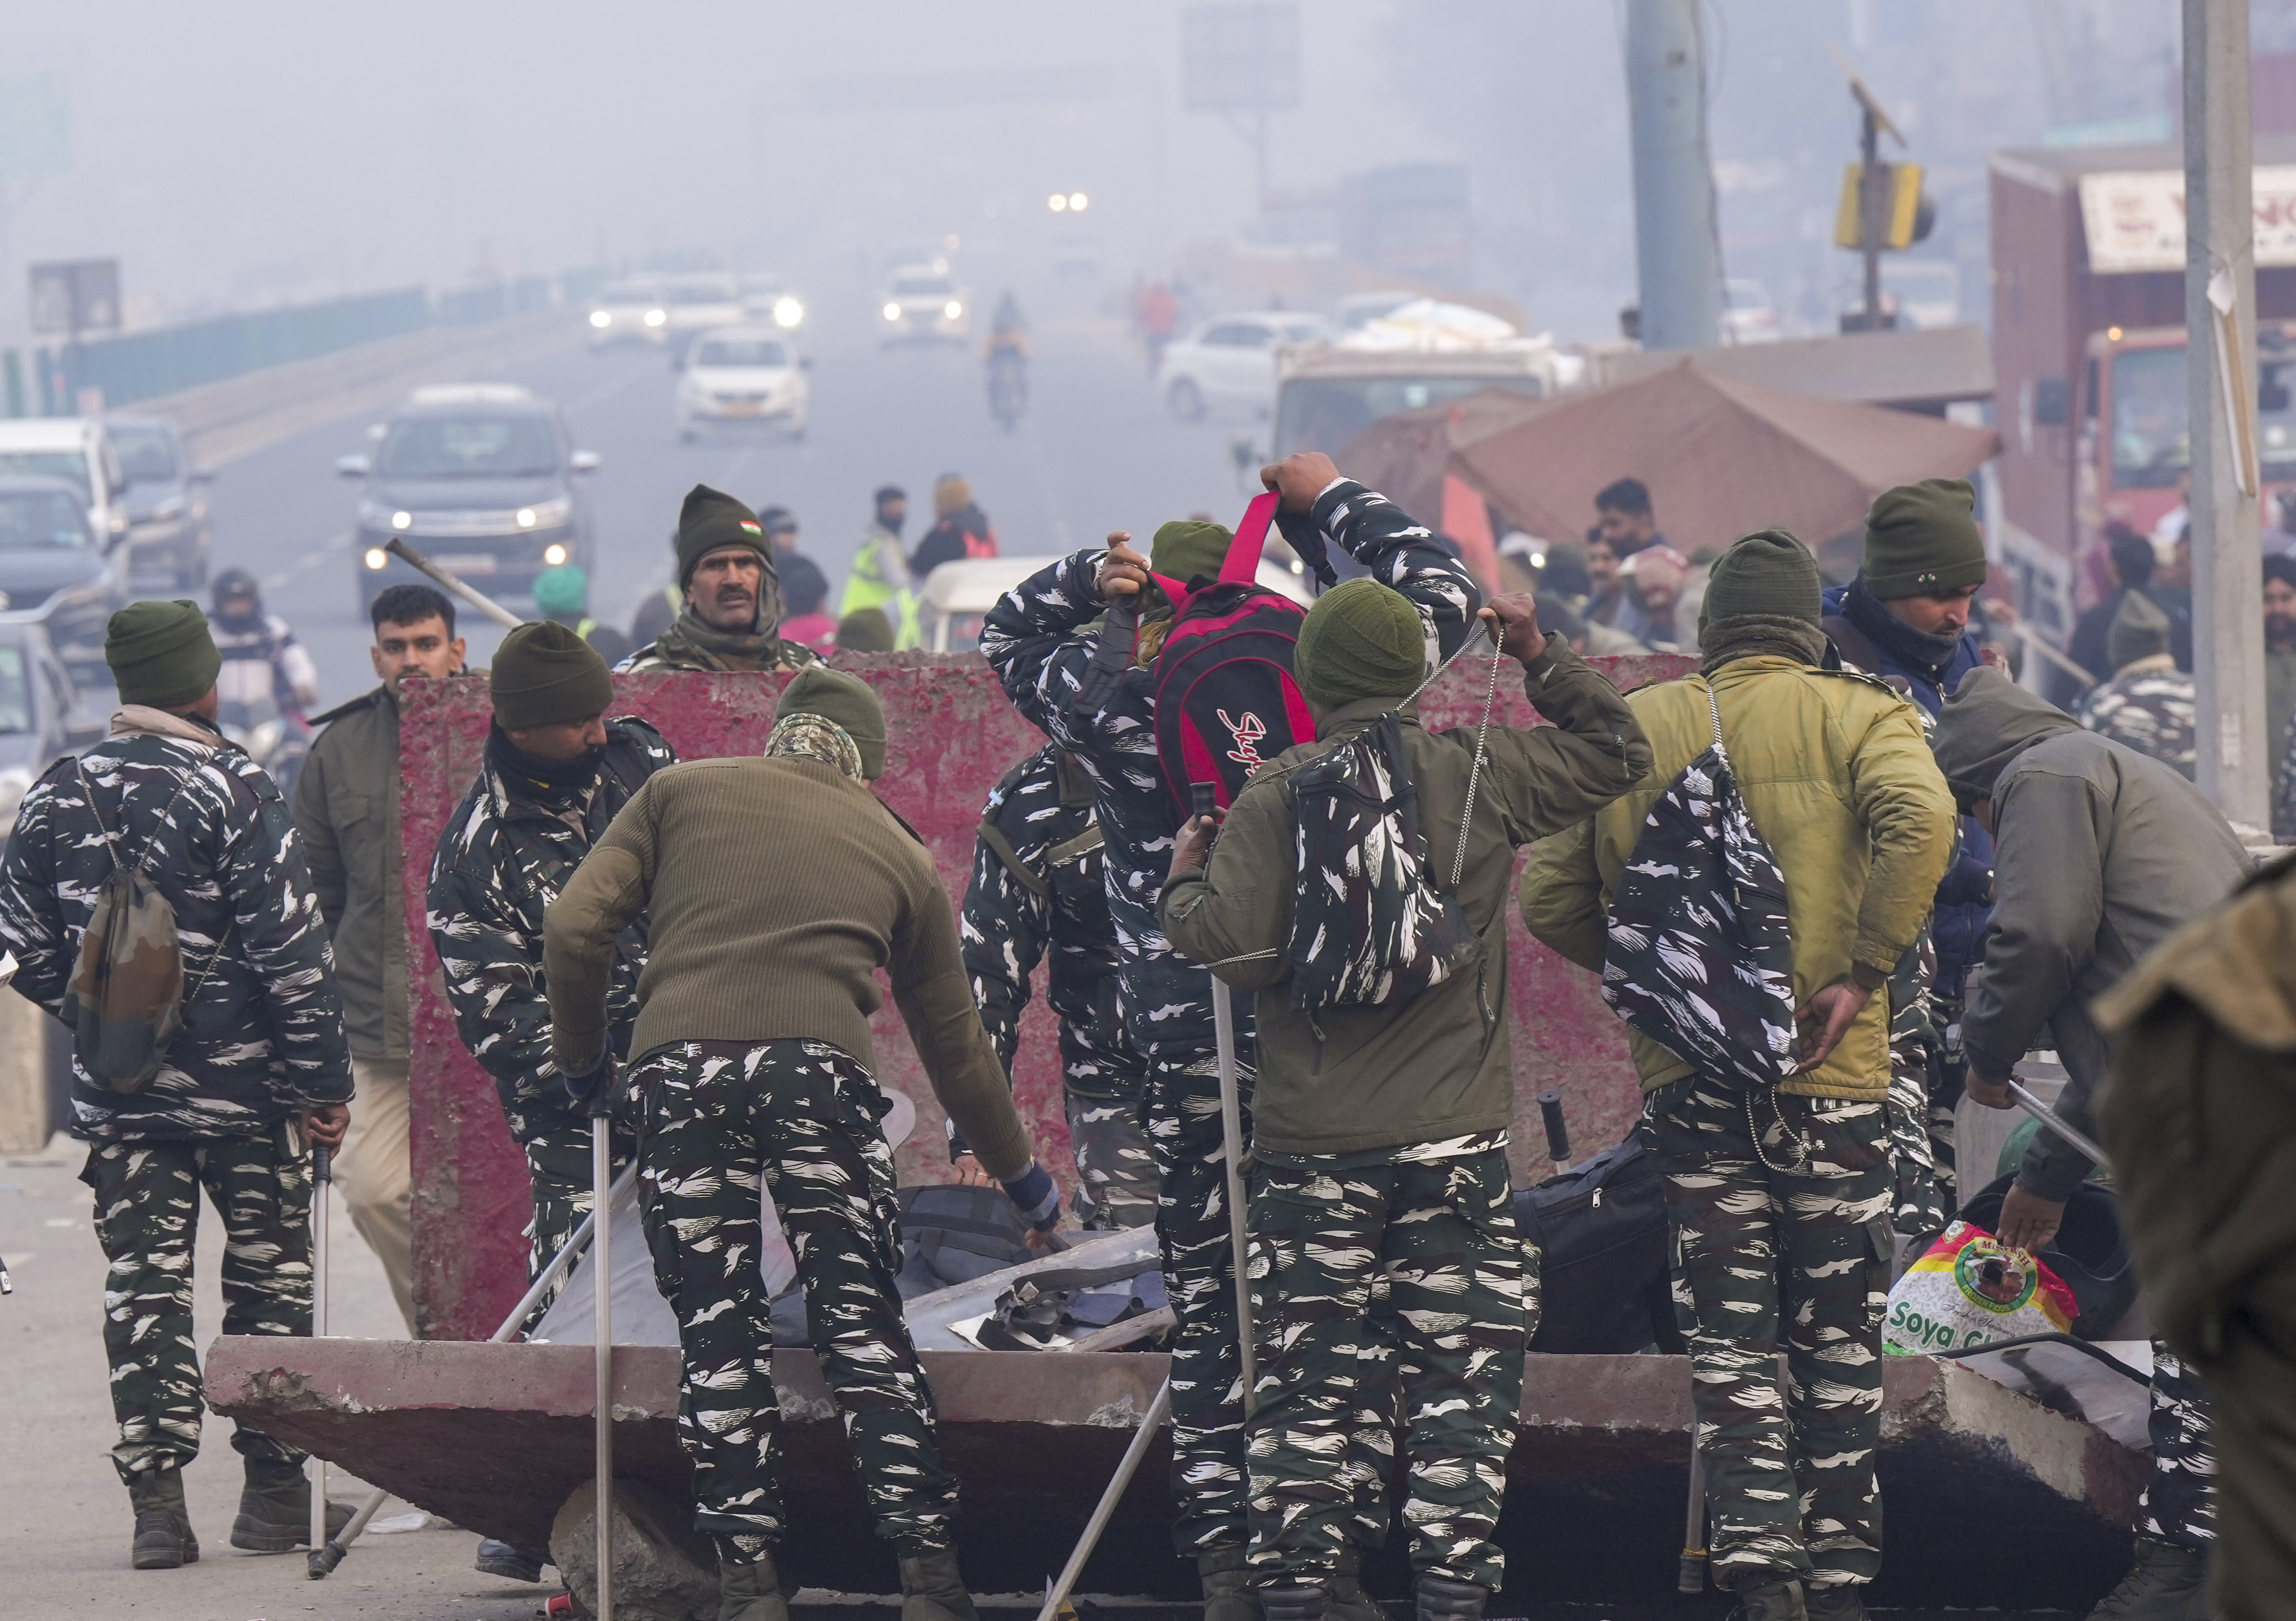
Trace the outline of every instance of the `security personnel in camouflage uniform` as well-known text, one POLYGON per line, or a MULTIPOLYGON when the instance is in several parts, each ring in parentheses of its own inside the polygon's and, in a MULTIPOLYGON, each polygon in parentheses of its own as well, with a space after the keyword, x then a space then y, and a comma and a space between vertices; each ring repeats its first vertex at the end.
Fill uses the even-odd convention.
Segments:
POLYGON ((1537 844, 1522 884, 1523 909, 1532 934, 1581 967, 1604 968, 1610 901, 1656 802, 1713 743, 1713 704, 1750 816, 1783 870, 1792 935, 1792 990, 1802 1037, 1796 1072, 1758 1090, 1704 1071, 1637 1029, 1628 1038, 1645 1095, 1642 1132, 1661 1171, 1676 1248, 1675 1303, 1690 1349, 1699 1442, 1706 1461, 1714 1571, 1752 1621, 1862 1617, 1861 1588, 1881 1567, 1882 1518, 1874 1471, 1882 1373, 1881 1332, 1891 1254, 1880 1228, 1892 1204, 1888 1004, 1874 1000, 1917 936, 1953 854, 1955 804, 1909 703, 1876 679, 1825 670, 1817 569, 1808 548, 1782 531, 1743 537, 1714 565, 1705 605, 1700 678, 1647 686, 1629 696, 1656 758, 1644 782, 1584 826, 1537 844), (1782 1401, 1775 1359, 1783 1345, 1788 1370, 1782 1401))
POLYGON ((758 519, 745 505, 730 496, 697 483, 683 503, 675 543, 683 606, 671 625, 616 667, 622 671, 796 670, 818 660, 809 647, 779 636, 784 608, 771 545, 758 519))
MULTIPOLYGON (((172 908, 184 968, 184 1022, 146 1086, 123 1095, 74 1066, 71 1132, 91 1145, 82 1179, 94 1192, 94 1227, 108 1260, 104 1331, 119 1437, 111 1456, 136 1510, 132 1558, 135 1568, 171 1568, 198 1559, 180 1469, 199 1452, 203 1408, 193 1337, 193 1248, 202 1186, 223 1220, 224 1333, 302 1336, 311 1332, 310 1173, 292 1123, 329 1147, 341 1142, 354 1086, 340 1001, 319 906, 287 808, 266 773, 215 728, 219 656, 196 604, 139 602, 112 615, 104 649, 121 697, 104 743, 56 762, 26 795, 0 869, 0 942, 19 959, 14 989, 62 1018, 98 889, 120 864, 139 870, 172 908)), ((242 1420, 232 1443, 244 1461, 245 1484, 231 1544, 278 1552, 307 1542, 310 1498, 299 1452, 242 1420)))
POLYGON ((1520 1403, 1527 1321, 1505 1148, 1513 1107, 1506 963, 1507 901, 1517 847, 1575 824, 1629 788, 1650 766, 1650 752, 1626 700, 1556 635, 1541 635, 1529 596, 1502 597, 1483 613, 1522 669, 1525 695, 1553 724, 1533 730, 1493 726, 1477 772, 1478 728, 1427 733, 1408 704, 1427 674, 1424 627, 1409 600, 1373 580, 1349 580, 1320 597, 1301 629, 1293 666, 1316 720, 1316 741, 1291 749, 1255 772, 1234 801, 1208 868, 1202 860, 1209 823, 1194 820, 1181 835, 1159 909, 1175 949, 1256 995, 1259 1068, 1250 1212, 1257 1411, 1248 1421, 1253 1572, 1267 1621, 1319 1621, 1331 1611, 1355 1529, 1348 1444, 1366 1407, 1383 1417, 1390 1360, 1399 1369, 1419 1621, 1474 1621, 1504 1572, 1496 1525, 1520 1403), (1300 887, 1329 881, 1299 870, 1306 836, 1294 804, 1298 772, 1397 713, 1401 748, 1414 788, 1428 870, 1450 890, 1480 945, 1480 960, 1414 996, 1315 1011, 1298 1008, 1292 957, 1300 887), (1374 1288, 1385 1280, 1389 1309, 1374 1312, 1374 1288))
POLYGON ((679 1438, 693 1461, 698 1530, 714 1538, 721 1560, 722 1621, 787 1621, 773 1555, 783 1530, 769 1304, 758 1270, 761 1181, 790 1238, 824 1374, 844 1411, 849 1447, 880 1535, 896 1547, 906 1621, 975 1621, 950 1539, 956 1485, 938 1460, 931 1394, 901 1313, 898 1208, 891 1154, 879 1123, 890 1104, 875 1082, 869 1015, 882 1004, 881 965, 936 1095, 1037 1232, 1058 1222, 1058 1193, 1033 1155, 967 985, 948 899, 922 842, 868 790, 885 768, 885 721, 874 693, 854 675, 816 667, 788 684, 762 757, 702 760, 666 769, 642 788, 578 871, 545 922, 554 1053, 572 1090, 586 1097, 612 1078, 606 1007, 617 937, 642 910, 651 917, 652 959, 632 1048, 631 1088, 644 1109, 641 1189, 657 1285, 679 1321, 683 1376, 679 1438))
POLYGON ((2114 671, 2112 679, 2089 690, 2076 713, 2080 725, 2172 767, 2189 780, 2196 778, 2198 715, 2194 677, 2177 669, 2170 650, 2172 627, 2166 613, 2140 592, 2128 592, 2111 625, 2108 642, 2114 671))
MULTIPOLYGON (((532 1180, 531 1271, 537 1272, 557 1252, 591 1206, 591 1126, 585 1112, 567 1093, 551 1053, 550 1006, 543 972, 544 915, 624 804, 654 772, 676 761, 672 750, 652 726, 633 717, 603 718, 613 699, 612 679, 602 659, 567 627, 543 621, 522 626, 504 640, 489 675, 494 713, 482 768, 440 835, 430 873, 427 917, 462 1041, 494 1079, 512 1137, 524 1149, 532 1180)), ((626 1050, 646 952, 643 921, 629 928, 616 956, 609 1021, 618 1053, 626 1050)), ((628 1132, 618 1129, 617 1161, 627 1161, 628 1132)))
MULTIPOLYGON (((1076 701, 1098 645, 1090 625, 1105 613, 1109 597, 1144 587, 1152 572, 1180 580, 1217 574, 1233 537, 1217 523, 1172 523, 1159 528, 1145 560, 1119 534, 1110 547, 1083 549, 1026 580, 986 615, 980 646, 1018 711, 1076 760, 1095 780, 1096 818, 1106 842, 1106 888, 1120 950, 1119 998, 1126 1034, 1150 1059, 1145 1120, 1160 1168, 1159 1231, 1166 1286, 1176 1314, 1171 1389, 1176 1548, 1196 1559, 1211 1621, 1252 1621, 1244 1553, 1249 1534, 1238 1331, 1234 1313, 1210 974, 1173 954, 1156 914, 1177 819, 1156 752, 1152 661, 1171 613, 1144 609, 1136 661, 1095 712, 1078 714, 1076 701)), ((1327 457, 1307 452, 1263 471, 1262 477, 1330 541, 1413 602, 1442 657, 1456 652, 1466 637, 1480 593, 1461 564, 1422 526, 1384 498, 1341 475, 1327 457)), ((1235 1029, 1249 1131, 1250 1022, 1239 1008, 1235 1029)))
MULTIPOLYGON (((1065 1107, 1078 1177, 1078 1214, 1086 1227, 1109 1229, 1145 1225, 1155 1218, 1156 1170, 1140 1116, 1147 1062, 1127 1043, 1117 1005, 1118 949, 1103 876, 1103 837, 1094 814, 1092 784, 1072 760, 1048 745, 1017 766, 992 791, 979 827, 974 868, 959 919, 964 954, 983 1021, 1009 1076, 1036 966, 1050 952, 1049 1002, 1058 1019, 1065 1107)), ((968 1171, 976 1166, 952 1122, 951 1152, 968 1171)))

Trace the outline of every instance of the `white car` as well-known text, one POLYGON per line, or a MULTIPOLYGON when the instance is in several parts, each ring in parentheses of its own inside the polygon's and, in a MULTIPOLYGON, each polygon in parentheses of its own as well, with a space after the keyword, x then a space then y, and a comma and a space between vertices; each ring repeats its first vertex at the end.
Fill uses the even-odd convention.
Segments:
POLYGON ((880 300, 878 325, 881 343, 888 345, 905 341, 967 341, 971 330, 970 296, 956 283, 945 263, 903 267, 893 274, 880 300))
POLYGON ((607 284, 591 300, 587 317, 590 345, 594 350, 626 341, 663 342, 667 336, 666 277, 653 276, 631 277, 607 284))
POLYGON ((700 334, 689 349, 674 399, 674 415, 682 441, 693 442, 704 427, 769 426, 801 440, 809 420, 809 383, 805 373, 808 362, 792 353, 787 336, 773 325, 724 327, 700 334))
POLYGON ((129 484, 103 421, 94 416, 0 419, 0 475, 28 475, 66 479, 77 487, 86 503, 88 523, 98 547, 108 554, 129 535, 130 523, 126 499, 129 484))
POLYGON ((1315 315, 1276 311, 1217 317, 1164 350, 1158 383, 1173 414, 1184 421, 1198 421, 1210 409, 1246 409, 1262 416, 1273 410, 1276 388, 1275 358, 1279 344, 1316 341, 1329 335, 1325 323, 1315 315))
POLYGON ((1742 278, 1726 278, 1720 335, 1726 343, 1739 344, 1775 341, 1783 335, 1781 318, 1761 281, 1742 278))

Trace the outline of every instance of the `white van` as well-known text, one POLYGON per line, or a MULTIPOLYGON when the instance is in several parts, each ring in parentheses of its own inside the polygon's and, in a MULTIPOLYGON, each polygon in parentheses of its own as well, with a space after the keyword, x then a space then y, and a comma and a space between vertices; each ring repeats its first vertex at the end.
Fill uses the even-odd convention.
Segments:
POLYGON ((114 552, 127 539, 130 525, 126 499, 128 482, 102 419, 85 417, 0 419, 0 475, 19 474, 62 478, 74 483, 86 498, 89 527, 106 553, 114 552))

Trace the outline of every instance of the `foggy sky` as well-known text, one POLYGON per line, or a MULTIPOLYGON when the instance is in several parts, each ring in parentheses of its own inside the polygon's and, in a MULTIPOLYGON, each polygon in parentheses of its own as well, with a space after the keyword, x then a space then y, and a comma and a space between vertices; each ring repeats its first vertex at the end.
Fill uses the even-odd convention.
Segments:
MULTIPOLYGON (((131 311, 147 320, 354 292, 693 252, 823 281, 862 276, 904 248, 947 237, 1033 253, 1054 242, 1045 193, 1082 188, 1095 198, 1087 233, 1111 282, 1166 269, 1185 242, 1230 235, 1253 214, 1249 149, 1219 118, 1181 109, 1178 0, 414 0, 360 8, 275 0, 12 0, 0 15, 0 74, 55 72, 71 96, 73 169, 61 178, 0 184, 0 341, 20 341, 27 260, 118 255, 131 311)), ((1781 307, 1818 309, 1850 270, 1824 238, 1857 126, 1829 45, 1848 54, 1898 113, 1945 208, 1929 254, 1960 261, 1968 306, 1983 303, 1983 170, 1990 149, 2037 141, 2048 126, 2167 111, 2177 21, 2173 0, 1710 0, 1705 14, 1727 272, 1762 278, 1781 307)), ((1477 280, 1569 338, 1604 337, 1635 285, 1620 10, 1606 0, 1308 0, 1302 105, 1272 119, 1275 184, 1310 187, 1375 165, 1435 159, 1469 164, 1478 224, 1477 280)), ((2285 0, 2256 0, 2258 35, 2293 33, 2285 0)))

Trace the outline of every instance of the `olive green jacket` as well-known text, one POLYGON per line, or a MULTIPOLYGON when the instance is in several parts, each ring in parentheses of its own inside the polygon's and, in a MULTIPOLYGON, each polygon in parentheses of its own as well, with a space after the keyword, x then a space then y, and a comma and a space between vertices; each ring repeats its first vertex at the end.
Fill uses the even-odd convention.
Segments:
MULTIPOLYGON (((1554 726, 1526 730, 1495 725, 1489 729, 1457 895, 1466 921, 1483 944, 1479 964, 1406 1001, 1305 1014, 1292 1008, 1288 952, 1299 883, 1298 830, 1291 785, 1293 771, 1376 722, 1394 704, 1378 697, 1341 707, 1319 720, 1317 741, 1292 748, 1253 774, 1232 806, 1207 867, 1168 884, 1159 907, 1175 950, 1206 964, 1227 984, 1255 992, 1257 1080, 1253 1107, 1253 1145, 1270 1153, 1339 1155, 1505 1129, 1513 1118, 1506 932, 1507 894, 1518 846, 1577 822, 1632 786, 1649 768, 1650 750, 1624 697, 1552 633, 1545 654, 1525 670, 1525 695, 1554 726)), ((1431 735, 1408 707, 1400 715, 1435 881, 1446 884, 1456 857, 1477 730, 1472 725, 1431 735)))
POLYGON ((292 813, 332 945, 350 1051, 363 1060, 404 1061, 408 1056, 407 945, 401 878, 399 784, 399 712, 387 687, 379 687, 317 718, 323 726, 297 780, 292 813))
MULTIPOLYGON (((1954 850, 1956 806, 1910 703, 1874 679, 1804 666, 1781 656, 1754 656, 1726 663, 1712 679, 1727 752, 1756 827, 1775 852, 1786 881, 1796 1003, 1851 974, 1878 991, 1921 931, 1954 850)), ((1580 826, 1537 845, 1521 883, 1522 911, 1532 934, 1571 961, 1598 972, 1603 964, 1609 900, 1655 802, 1713 738, 1704 677, 1646 686, 1628 697, 1656 759, 1639 786, 1580 826)), ((1781 1091, 1810 1096, 1879 1097, 1888 1090, 1888 996, 1874 996, 1822 1066, 1781 1085, 1781 1091)), ((1629 1043, 1646 1092, 1691 1074, 1692 1066, 1661 1044, 1630 1032, 1629 1043)))

